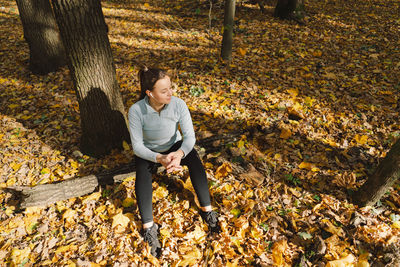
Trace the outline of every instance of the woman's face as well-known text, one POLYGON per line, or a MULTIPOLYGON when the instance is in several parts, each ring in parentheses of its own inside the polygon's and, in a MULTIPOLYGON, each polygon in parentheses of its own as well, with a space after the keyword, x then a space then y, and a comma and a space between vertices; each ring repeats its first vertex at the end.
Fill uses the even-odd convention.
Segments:
POLYGON ((171 98, 173 91, 172 91, 170 78, 167 75, 163 78, 158 80, 155 84, 151 93, 148 89, 147 94, 149 98, 155 100, 157 103, 162 104, 169 104, 171 100, 171 98))

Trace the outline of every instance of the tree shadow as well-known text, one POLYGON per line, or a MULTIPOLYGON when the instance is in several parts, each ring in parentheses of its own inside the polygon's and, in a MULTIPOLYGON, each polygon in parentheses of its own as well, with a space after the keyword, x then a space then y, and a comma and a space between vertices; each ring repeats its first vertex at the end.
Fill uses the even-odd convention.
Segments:
POLYGON ((86 126, 85 132, 81 137, 81 150, 90 155, 108 155, 114 148, 122 149, 121 136, 123 136, 123 140, 130 140, 129 132, 126 127, 122 127, 125 125, 125 116, 120 111, 114 110, 111 107, 109 98, 106 95, 100 88, 91 88, 85 97, 81 100, 80 107, 82 116, 81 117, 82 126, 80 127, 86 126), (91 127, 92 124, 105 130, 100 133, 96 130, 96 127, 91 127), (98 146, 100 140, 104 140, 104 145, 98 146), (103 118, 107 118, 107 121, 104 121, 103 118))

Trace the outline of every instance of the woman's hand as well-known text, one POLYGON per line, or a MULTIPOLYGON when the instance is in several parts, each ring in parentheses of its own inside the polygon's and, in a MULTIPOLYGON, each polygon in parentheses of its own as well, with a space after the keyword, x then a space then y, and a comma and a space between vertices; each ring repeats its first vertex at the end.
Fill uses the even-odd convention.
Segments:
POLYGON ((180 164, 181 160, 184 155, 184 152, 181 150, 177 150, 179 151, 172 152, 166 155, 160 154, 158 154, 156 158, 157 162, 161 164, 166 168, 168 174, 169 173, 174 171, 178 171, 182 170, 182 166, 180 166, 180 164))
POLYGON ((182 166, 180 164, 181 160, 184 155, 184 153, 183 151, 179 149, 178 151, 172 152, 167 155, 167 160, 168 158, 169 162, 166 168, 168 173, 175 171, 179 171, 182 170, 182 166))
POLYGON ((159 163, 167 169, 168 166, 171 161, 171 159, 167 158, 167 155, 162 154, 158 154, 156 157, 157 162, 159 163))

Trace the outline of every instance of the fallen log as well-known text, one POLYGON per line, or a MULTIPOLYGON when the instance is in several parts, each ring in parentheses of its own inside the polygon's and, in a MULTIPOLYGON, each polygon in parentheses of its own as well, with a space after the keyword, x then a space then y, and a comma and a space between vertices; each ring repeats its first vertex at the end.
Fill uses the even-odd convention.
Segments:
MULTIPOLYGON (((24 209, 28 207, 39 206, 46 206, 55 202, 69 199, 75 197, 79 197, 95 191, 98 186, 110 185, 121 182, 125 179, 136 175, 134 161, 127 164, 95 175, 90 175, 82 177, 77 177, 62 181, 49 184, 42 184, 31 187, 27 186, 15 186, 4 188, 1 190, 9 191, 20 197, 19 209, 24 209)), ((208 153, 221 150, 224 145, 231 142, 234 142, 243 133, 237 133, 233 134, 228 134, 221 136, 213 136, 200 140, 199 143, 208 147, 207 151, 208 153), (209 145, 216 141, 215 140, 221 141, 218 148, 209 145)), ((201 158, 206 154, 206 149, 201 147, 195 146, 201 158)), ((156 173, 160 173, 166 170, 162 167, 152 170, 156 173)))

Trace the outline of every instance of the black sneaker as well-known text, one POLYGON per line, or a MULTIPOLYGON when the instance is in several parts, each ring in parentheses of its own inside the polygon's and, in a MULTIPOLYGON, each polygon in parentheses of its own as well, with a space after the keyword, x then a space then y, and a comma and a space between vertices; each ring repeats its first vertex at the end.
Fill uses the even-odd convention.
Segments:
POLYGON ((151 254, 155 257, 159 257, 159 256, 161 252, 161 245, 158 238, 158 225, 154 223, 152 227, 143 230, 143 233, 144 241, 148 243, 151 248, 151 254))
POLYGON ((211 211, 205 212, 201 210, 200 209, 200 214, 202 218, 208 225, 210 231, 213 232, 217 233, 221 231, 220 227, 218 223, 218 213, 214 211, 211 211))

